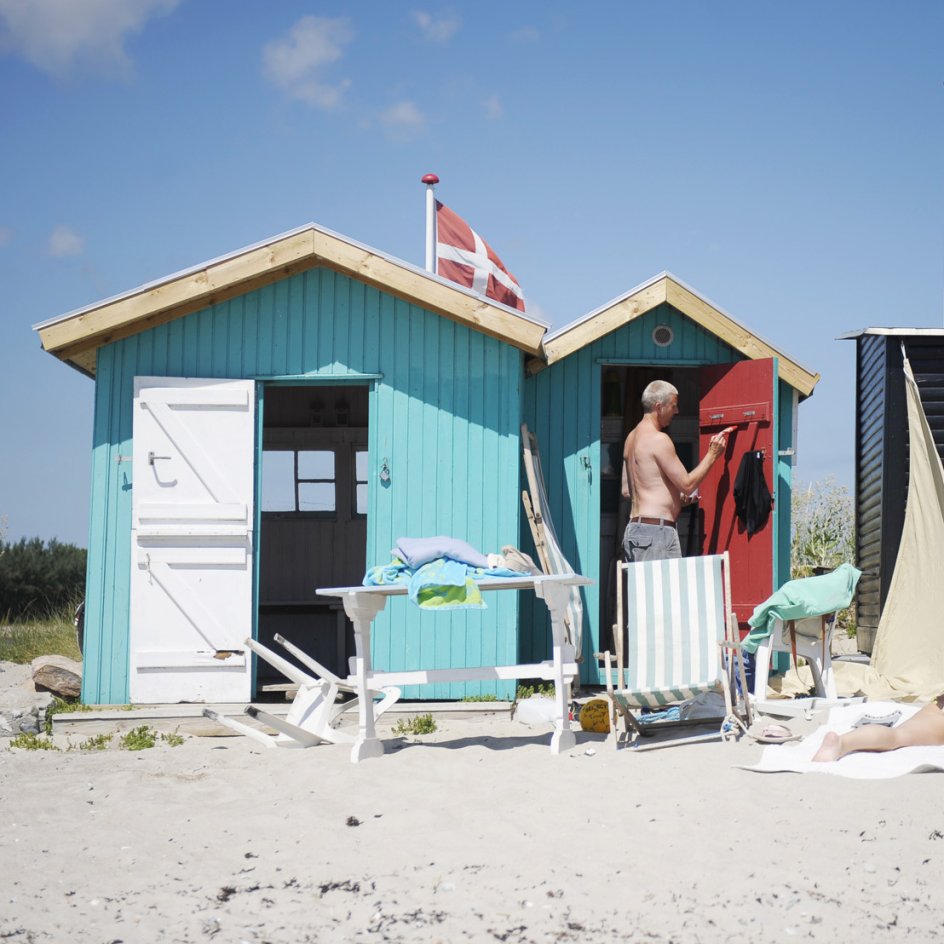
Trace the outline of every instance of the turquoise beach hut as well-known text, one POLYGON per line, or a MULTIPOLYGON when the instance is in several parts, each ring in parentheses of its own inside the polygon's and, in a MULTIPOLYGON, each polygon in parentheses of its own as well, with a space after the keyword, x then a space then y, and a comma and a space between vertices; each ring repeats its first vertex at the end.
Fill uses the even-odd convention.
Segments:
MULTIPOLYGON (((585 625, 581 679, 586 685, 603 683, 594 653, 612 646, 616 563, 630 506, 621 494, 623 440, 642 415, 639 397, 653 379, 666 379, 678 388, 680 411, 669 430, 685 467, 692 468, 706 451, 708 438, 718 429, 735 424, 724 469, 717 465, 702 486, 699 505, 684 510, 678 525, 684 554, 730 552, 734 611, 743 629, 754 607, 790 577, 791 485, 795 452, 798 404, 812 393, 818 378, 669 273, 662 273, 544 338, 541 357, 528 358, 524 397, 524 420, 537 436, 547 481, 549 508, 564 553, 576 571, 596 579, 584 592, 585 625), (770 518, 761 530, 749 536, 735 514, 733 482, 745 453, 756 454, 774 501, 770 518)), ((545 651, 548 636, 539 613, 528 600, 522 600, 522 648, 527 655, 545 651)))
MULTIPOLYGON (((520 434, 525 356, 540 356, 545 325, 429 273, 316 226, 309 225, 36 326, 45 349, 94 379, 95 398, 83 688, 83 702, 105 704, 189 701, 247 702, 280 681, 242 645, 250 635, 265 643, 279 632, 343 675, 352 648, 343 613, 315 588, 359 584, 368 565, 387 562, 397 537, 451 534, 488 553, 518 542, 520 522, 520 434)), ((514 664, 518 655, 517 594, 492 594, 488 610, 422 615, 403 599, 393 601, 375 623, 373 664, 386 669, 514 664)), ((438 698, 490 692, 509 697, 512 682, 423 686, 405 696, 438 698)))
MULTIPOLYGON (((533 550, 522 508, 521 423, 537 432, 553 521, 565 554, 578 572, 597 581, 584 591, 582 683, 600 682, 593 653, 609 645, 613 565, 627 509, 619 485, 621 440, 638 418, 640 390, 656 376, 676 383, 683 408, 672 429, 679 453, 689 465, 718 425, 738 425, 727 469, 748 449, 760 453, 776 502, 768 526, 748 539, 734 518, 730 478, 704 483, 698 516, 679 522, 688 553, 730 549, 739 621, 789 576, 790 490, 797 407, 819 380, 675 278, 664 273, 548 336, 546 325, 435 275, 312 224, 35 326, 45 350, 93 378, 95 390, 83 691, 85 703, 248 702, 285 680, 244 648, 247 636, 267 644, 277 632, 344 676, 353 645, 347 621, 335 600, 316 596, 315 588, 359 584, 368 565, 386 563, 399 536, 453 535, 488 553, 509 544, 533 550)), ((393 600, 375 622, 372 657, 377 669, 454 668, 539 661, 550 653, 547 613, 529 594, 489 594, 487 611, 422 614, 404 599, 393 600)), ((435 699, 484 694, 513 696, 512 681, 416 685, 405 697, 435 699)))

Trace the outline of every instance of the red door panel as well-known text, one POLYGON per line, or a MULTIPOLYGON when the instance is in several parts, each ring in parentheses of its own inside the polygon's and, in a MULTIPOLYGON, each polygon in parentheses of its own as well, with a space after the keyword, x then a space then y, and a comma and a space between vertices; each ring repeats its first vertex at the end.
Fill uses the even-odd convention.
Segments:
POLYGON ((736 431, 729 436, 725 462, 716 462, 700 488, 700 505, 703 515, 705 554, 729 552, 730 558, 733 607, 743 635, 748 629, 746 623, 756 605, 766 600, 773 591, 773 560, 774 508, 762 529, 748 537, 746 529, 736 516, 733 489, 740 463, 746 452, 762 451, 764 476, 769 490, 774 495, 775 442, 774 403, 775 363, 772 358, 705 367, 700 370, 701 396, 699 414, 699 455, 706 454, 710 437, 726 426, 736 426, 736 431))

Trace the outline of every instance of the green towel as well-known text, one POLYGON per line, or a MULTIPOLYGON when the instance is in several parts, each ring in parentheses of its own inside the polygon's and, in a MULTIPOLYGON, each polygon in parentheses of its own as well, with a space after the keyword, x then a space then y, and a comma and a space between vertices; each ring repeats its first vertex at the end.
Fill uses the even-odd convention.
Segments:
POLYGON ((771 635, 776 620, 794 620, 836 612, 850 606, 861 572, 846 562, 828 574, 793 580, 786 583, 763 603, 757 606, 748 622, 752 629, 742 643, 742 648, 749 653, 755 653, 759 644, 771 635))

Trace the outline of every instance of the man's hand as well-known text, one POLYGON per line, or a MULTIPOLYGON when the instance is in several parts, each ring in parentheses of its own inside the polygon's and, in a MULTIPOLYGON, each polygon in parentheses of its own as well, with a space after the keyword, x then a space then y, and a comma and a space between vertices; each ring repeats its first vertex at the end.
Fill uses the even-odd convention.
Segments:
POLYGON ((727 442, 727 436, 737 430, 735 426, 730 426, 711 437, 709 444, 709 451, 716 457, 720 456, 725 450, 727 442))

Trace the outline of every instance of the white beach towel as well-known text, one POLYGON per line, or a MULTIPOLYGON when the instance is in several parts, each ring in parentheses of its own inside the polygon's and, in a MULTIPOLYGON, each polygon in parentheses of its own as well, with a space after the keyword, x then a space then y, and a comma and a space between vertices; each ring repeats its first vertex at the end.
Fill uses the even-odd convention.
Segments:
POLYGON ((854 779, 889 779, 909 773, 944 771, 944 746, 906 747, 894 751, 875 753, 856 753, 848 755, 835 762, 813 762, 812 758, 828 731, 845 734, 863 714, 881 715, 894 710, 901 710, 900 724, 915 714, 922 706, 885 702, 869 702, 864 704, 840 706, 831 710, 827 722, 799 742, 765 747, 759 762, 752 766, 740 765, 743 769, 767 773, 786 772, 831 774, 854 779))

